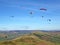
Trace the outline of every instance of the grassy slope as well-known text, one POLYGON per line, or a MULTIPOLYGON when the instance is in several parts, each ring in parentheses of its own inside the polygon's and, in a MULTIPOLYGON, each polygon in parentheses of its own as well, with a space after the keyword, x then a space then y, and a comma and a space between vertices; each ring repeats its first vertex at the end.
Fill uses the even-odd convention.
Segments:
POLYGON ((14 30, 10 31, 0 31, 0 41, 12 40, 13 39, 18 37, 22 35, 28 34, 32 32, 32 30, 28 31, 29 30, 14 30), (8 36, 7 37, 7 38, 4 37, 8 36))
POLYGON ((53 32, 51 33, 51 32, 48 33, 48 32, 34 32, 33 34, 43 40, 49 41, 55 43, 55 45, 60 45, 60 34, 57 33, 57 35, 56 35, 56 32, 54 33, 53 32), (53 33, 53 34, 52 33, 53 33), (58 36, 59 35, 59 36, 58 36))
POLYGON ((5 41, 0 43, 0 45, 56 45, 54 43, 40 39, 36 36, 32 35, 24 35, 26 36, 22 36, 11 41, 5 41))
POLYGON ((45 32, 35 32, 33 33, 32 33, 28 35, 24 35, 12 40, 8 41, 0 42, 0 45, 60 45, 60 34, 56 33, 58 34, 56 35, 55 36, 56 32, 55 34, 53 32, 53 35, 50 31, 49 33, 45 32))

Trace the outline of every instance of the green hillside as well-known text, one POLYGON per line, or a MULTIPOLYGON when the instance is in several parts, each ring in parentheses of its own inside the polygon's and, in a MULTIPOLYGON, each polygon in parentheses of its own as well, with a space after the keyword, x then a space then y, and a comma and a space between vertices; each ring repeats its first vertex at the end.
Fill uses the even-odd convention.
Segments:
POLYGON ((32 34, 38 37, 43 40, 49 41, 55 43, 55 45, 59 45, 60 43, 60 36, 59 32, 56 36, 56 32, 52 34, 51 32, 47 33, 49 32, 36 32, 32 34))
POLYGON ((8 41, 0 42, 0 45, 56 45, 54 43, 40 39, 36 36, 32 35, 24 35, 26 36, 22 36, 18 38, 14 39, 10 41, 8 41))
MULTIPOLYGON (((41 32, 37 31, 34 31, 34 32, 27 34, 22 35, 14 38, 10 40, 6 40, 8 39, 1 41, 0 40, 0 45, 60 45, 60 33, 59 35, 60 31, 59 33, 57 32, 43 32, 39 31, 41 32)), ((7 38, 5 36, 7 35, 3 35, 3 37, 7 38)))

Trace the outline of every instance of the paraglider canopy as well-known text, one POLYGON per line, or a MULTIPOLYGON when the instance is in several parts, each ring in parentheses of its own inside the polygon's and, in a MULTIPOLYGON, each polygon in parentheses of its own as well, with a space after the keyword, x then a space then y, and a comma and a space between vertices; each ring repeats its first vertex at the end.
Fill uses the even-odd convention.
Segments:
POLYGON ((40 10, 48 11, 47 10, 46 8, 40 8, 40 10))

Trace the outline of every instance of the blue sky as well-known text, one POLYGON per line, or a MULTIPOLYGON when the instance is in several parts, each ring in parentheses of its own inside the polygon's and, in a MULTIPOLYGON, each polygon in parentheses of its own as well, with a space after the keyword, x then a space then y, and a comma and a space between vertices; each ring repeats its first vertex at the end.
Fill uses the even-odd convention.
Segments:
POLYGON ((38 29, 43 30, 60 30, 60 0, 0 0, 0 30, 34 30, 38 29), (48 11, 38 10, 41 8, 46 8, 47 10, 48 11), (49 23, 48 19, 52 19, 51 20, 49 23), (31 15, 30 12, 34 13, 31 15), (13 18, 10 16, 15 16, 13 18), (41 17, 44 16, 43 18, 41 17))

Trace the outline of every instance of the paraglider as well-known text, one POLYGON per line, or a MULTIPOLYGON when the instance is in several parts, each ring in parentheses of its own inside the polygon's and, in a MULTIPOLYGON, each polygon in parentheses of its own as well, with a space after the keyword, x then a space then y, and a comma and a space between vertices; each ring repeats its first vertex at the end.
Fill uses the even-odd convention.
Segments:
POLYGON ((14 16, 10 16, 13 18, 14 18, 14 16))
POLYGON ((40 10, 48 11, 47 10, 46 8, 40 8, 40 10))
POLYGON ((48 19, 48 21, 51 21, 51 19, 48 19))
POLYGON ((52 19, 48 19, 49 25, 51 21, 51 20, 52 19))
POLYGON ((42 18, 44 17, 43 15, 42 18))
POLYGON ((14 16, 9 16, 12 21, 14 18, 14 16))
POLYGON ((33 12, 28 13, 32 16, 30 17, 33 17, 32 13, 33 15, 33 12))
POLYGON ((32 12, 29 13, 32 14, 32 12))
POLYGON ((7 38, 7 36, 4 37, 7 38))

